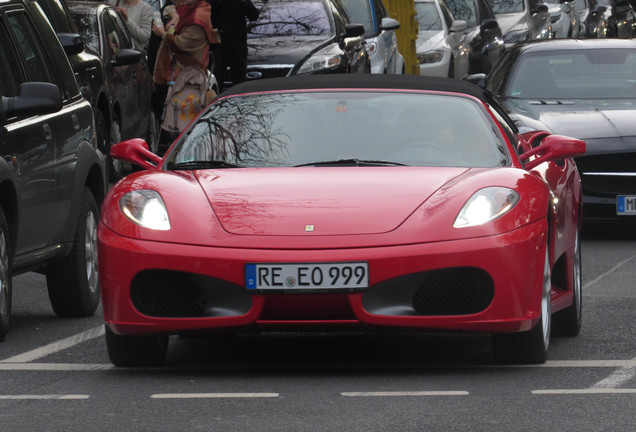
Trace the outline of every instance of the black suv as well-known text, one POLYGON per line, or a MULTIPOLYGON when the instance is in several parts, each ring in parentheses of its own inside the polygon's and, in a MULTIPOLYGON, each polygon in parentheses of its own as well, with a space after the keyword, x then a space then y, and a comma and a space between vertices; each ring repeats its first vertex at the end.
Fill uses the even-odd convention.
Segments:
POLYGON ((81 93, 66 54, 41 8, 32 0, 3 0, 0 4, 0 156, 0 341, 8 331, 11 312, 12 276, 29 270, 45 273, 51 305, 58 316, 90 316, 97 309, 100 296, 97 274, 96 237, 99 207, 107 189, 105 156, 97 147, 92 107, 81 93))

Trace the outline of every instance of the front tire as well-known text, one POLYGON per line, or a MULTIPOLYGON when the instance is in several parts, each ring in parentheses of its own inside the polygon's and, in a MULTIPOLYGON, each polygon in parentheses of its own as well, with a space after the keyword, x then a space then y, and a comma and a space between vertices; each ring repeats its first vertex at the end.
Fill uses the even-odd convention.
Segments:
POLYGON ((46 275, 49 298, 54 311, 59 317, 85 317, 93 315, 99 304, 100 296, 97 259, 97 228, 99 211, 92 192, 85 187, 79 211, 78 222, 70 254, 47 271, 46 275))
POLYGON ((8 224, 3 211, 0 207, 0 341, 3 341, 9 329, 11 314, 12 292, 11 252, 8 224))
POLYGON ((159 366, 163 364, 166 356, 168 344, 168 335, 154 336, 140 336, 118 335, 113 332, 106 326, 105 333, 107 348, 110 360, 116 367, 146 367, 159 366))
POLYGON ((551 314, 551 271, 548 248, 546 244, 544 267, 544 272, 542 285, 541 314, 539 321, 531 330, 519 333, 499 334, 493 335, 493 347, 495 359, 498 363, 513 364, 537 364, 544 363, 547 358, 547 350, 550 342, 551 324, 552 319, 551 314))

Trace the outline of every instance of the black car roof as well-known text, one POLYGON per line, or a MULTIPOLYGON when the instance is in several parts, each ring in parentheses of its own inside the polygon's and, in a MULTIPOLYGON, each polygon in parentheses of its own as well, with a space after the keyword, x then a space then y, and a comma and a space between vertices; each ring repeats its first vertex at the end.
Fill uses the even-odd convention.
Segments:
POLYGON ((220 96, 226 96, 246 93, 295 90, 318 89, 383 89, 406 90, 422 90, 439 91, 466 94, 487 102, 485 95, 486 91, 480 87, 470 82, 456 79, 431 77, 415 75, 374 74, 319 74, 315 75, 303 75, 281 78, 274 78, 249 81, 233 86, 224 91, 220 96))
POLYGON ((636 41, 632 39, 627 39, 608 38, 604 39, 558 39, 535 41, 517 44, 510 48, 511 51, 520 53, 535 52, 557 51, 564 50, 591 49, 610 49, 614 48, 631 49, 636 49, 636 41))

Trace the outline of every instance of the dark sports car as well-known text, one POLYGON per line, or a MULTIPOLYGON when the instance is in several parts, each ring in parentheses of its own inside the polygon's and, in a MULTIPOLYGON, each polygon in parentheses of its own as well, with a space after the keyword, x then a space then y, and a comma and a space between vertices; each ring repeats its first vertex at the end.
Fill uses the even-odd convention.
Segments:
POLYGON ((264 3, 256 3, 261 10, 258 20, 248 25, 248 66, 247 79, 252 80, 261 78, 280 77, 303 74, 346 73, 371 73, 371 65, 364 38, 364 25, 352 23, 348 14, 339 0, 270 0, 264 3))
POLYGON ((587 143, 587 154, 575 159, 581 174, 584 196, 584 216, 586 220, 636 222, 636 46, 633 41, 610 39, 546 41, 516 46, 509 50, 487 79, 486 87, 499 97, 514 120, 521 129, 541 129, 582 139, 587 143))
POLYGON ((577 335, 581 324, 581 293, 579 239, 580 179, 571 157, 585 152, 585 142, 544 132, 519 135, 503 111, 478 87, 464 81, 405 75, 349 75, 288 77, 236 85, 211 104, 180 136, 162 159, 150 152, 142 139, 123 142, 113 148, 113 155, 144 167, 113 186, 104 204, 98 233, 100 271, 108 353, 115 366, 163 363, 169 335, 208 332, 226 332, 327 330, 370 331, 382 329, 437 329, 494 334, 494 352, 498 362, 545 362, 552 323, 566 334, 577 335))

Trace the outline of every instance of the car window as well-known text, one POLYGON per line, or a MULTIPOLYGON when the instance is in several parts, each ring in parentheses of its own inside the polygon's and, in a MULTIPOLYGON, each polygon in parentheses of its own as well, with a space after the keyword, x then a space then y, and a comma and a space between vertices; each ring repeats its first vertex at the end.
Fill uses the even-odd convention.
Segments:
POLYGON ((166 166, 195 161, 220 160, 233 164, 250 167, 292 166, 320 162, 353 159, 383 161, 416 166, 442 166, 485 167, 500 166, 507 159, 503 137, 482 105, 468 98, 431 94, 392 92, 323 91, 319 92, 282 93, 237 96, 221 100, 201 116, 167 158, 166 166))
POLYGON ((445 0, 450 9, 455 19, 463 20, 466 21, 469 27, 474 27, 478 25, 477 18, 477 14, 473 0, 445 0))
POLYGON ((590 49, 589 50, 553 51, 546 53, 529 53, 519 58, 505 92, 507 96, 520 98, 555 99, 575 99, 636 98, 636 49, 590 49))
POLYGON ((60 0, 38 0, 37 2, 44 11, 56 33, 75 33, 76 30, 73 27, 72 21, 69 21, 65 7, 60 0))
POLYGON ((72 12, 72 16, 78 31, 87 46, 93 51, 97 53, 101 52, 98 28, 97 17, 94 13, 86 13, 82 11, 73 9, 72 12))
POLYGON ((495 14, 516 13, 523 12, 525 8, 524 0, 489 0, 490 3, 495 14))
POLYGON ((479 12, 479 20, 482 24, 485 20, 490 19, 495 19, 494 12, 488 0, 477 0, 479 12))
POLYGON ((258 20, 248 25, 248 37, 252 38, 259 37, 284 36, 290 36, 299 35, 303 36, 324 35, 329 35, 334 33, 323 1, 297 1, 296 2, 266 3, 261 11, 258 20))
POLYGON ((24 12, 16 12, 8 15, 8 19, 15 37, 18 43, 18 47, 21 51, 24 59, 28 75, 30 81, 53 82, 49 69, 45 63, 45 58, 36 39, 36 31, 24 12))
POLYGON ((364 25, 365 29, 365 38, 371 38, 376 32, 376 28, 373 21, 369 1, 367 0, 342 0, 342 3, 346 9, 350 17, 352 22, 364 25))
POLYGON ((440 2, 439 5, 442 12, 442 16, 448 28, 450 28, 451 27, 454 20, 454 19, 450 10, 445 3, 440 2))
POLYGON ((415 2, 416 19, 418 23, 420 32, 433 30, 438 31, 443 29, 441 18, 434 2, 415 2))
POLYGON ((20 70, 19 61, 14 51, 11 43, 7 43, 10 39, 8 30, 4 21, 0 20, 0 40, 5 41, 0 44, 0 75, 3 79, 0 79, 0 96, 12 97, 17 95, 18 86, 24 81, 20 70))

